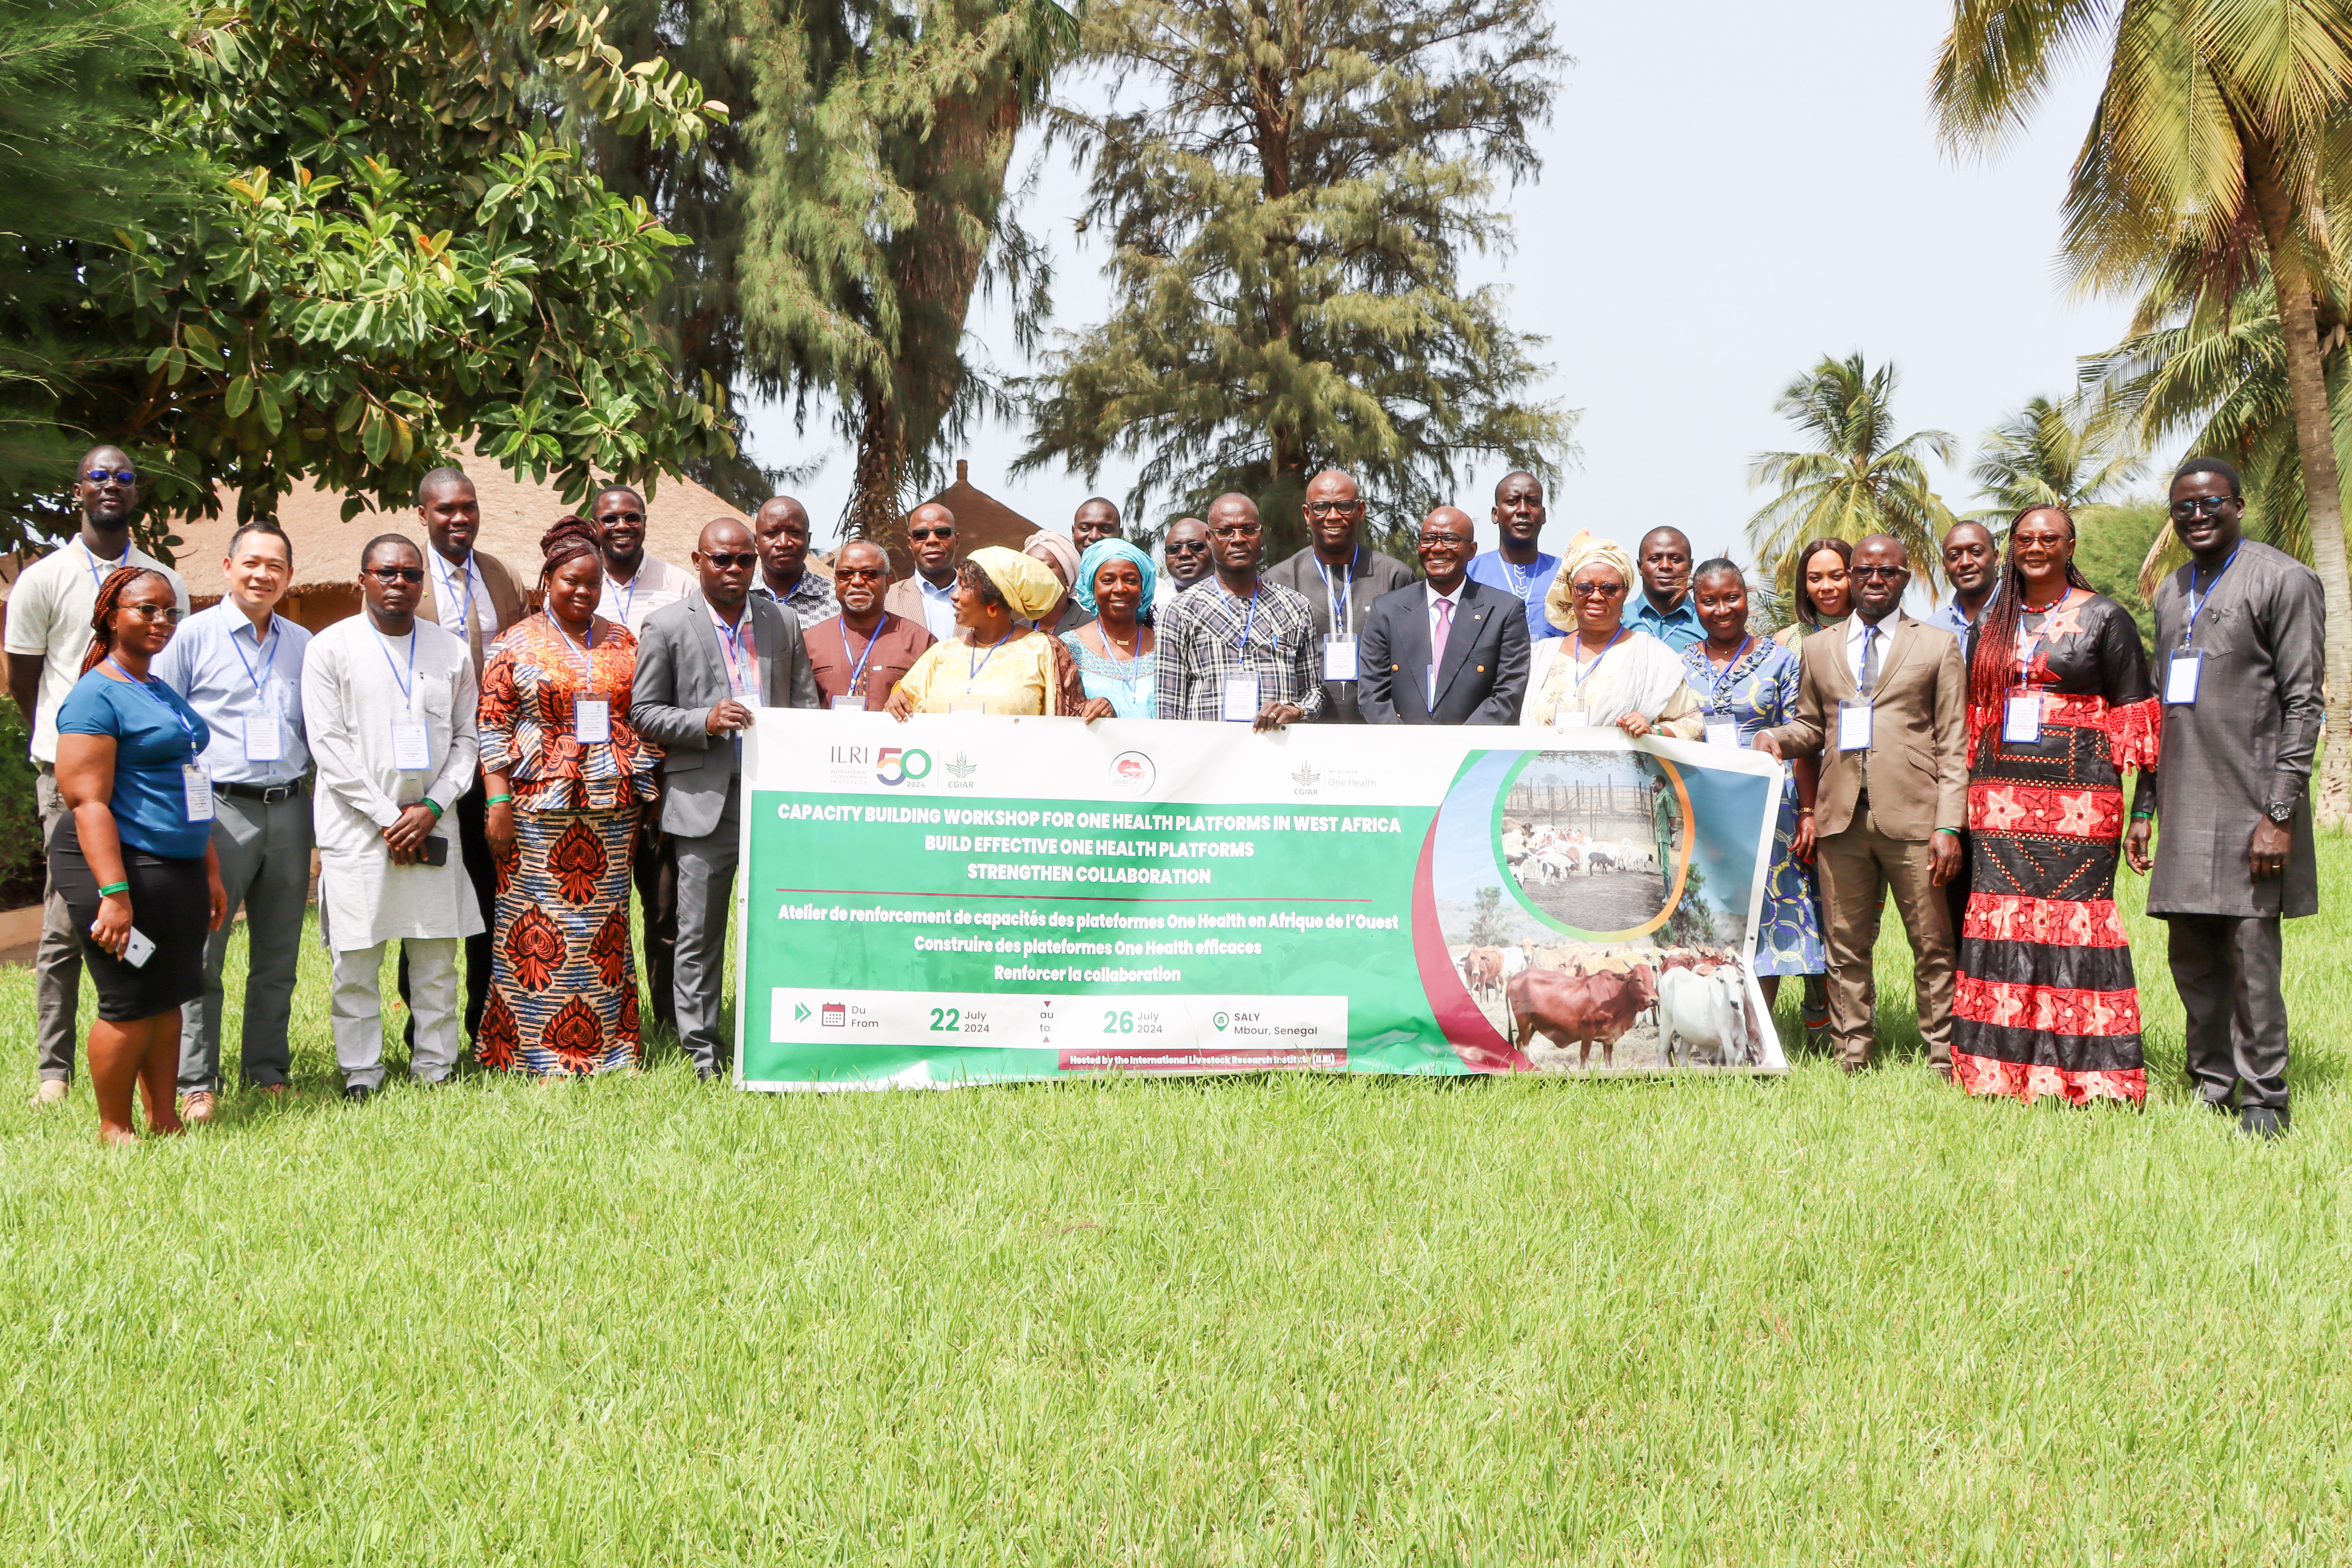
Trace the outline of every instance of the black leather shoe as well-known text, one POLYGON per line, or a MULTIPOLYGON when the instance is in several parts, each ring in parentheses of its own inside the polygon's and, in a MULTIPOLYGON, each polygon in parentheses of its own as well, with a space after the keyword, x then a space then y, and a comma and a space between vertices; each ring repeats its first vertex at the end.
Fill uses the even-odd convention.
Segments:
POLYGON ((341 1091, 342 1100, 355 1103, 363 1102, 370 1099, 374 1091, 366 1085, 348 1084, 341 1091))
POLYGON ((2267 1107, 2251 1106, 2242 1109, 2240 1115, 2240 1130, 2246 1136, 2273 1141, 2285 1135, 2289 1129, 2288 1116, 2284 1110, 2267 1107))

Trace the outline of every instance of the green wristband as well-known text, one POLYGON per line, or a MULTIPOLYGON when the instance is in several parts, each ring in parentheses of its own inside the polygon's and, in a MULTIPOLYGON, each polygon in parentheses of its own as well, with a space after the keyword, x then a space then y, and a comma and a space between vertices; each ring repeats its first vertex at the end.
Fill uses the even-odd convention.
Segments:
POLYGON ((510 803, 512 799, 511 794, 499 794, 488 796, 486 803, 487 806, 510 803))
POLYGON ((436 823, 441 819, 444 814, 443 808, 428 797, 424 797, 420 803, 431 812, 436 823))
POLYGON ((99 890, 102 898, 119 893, 127 893, 129 887, 128 881, 121 881, 100 887, 99 890))
POLYGON ((1935 831, 1940 833, 1949 834, 1957 838, 1963 836, 1961 830, 1946 827, 1938 827, 1935 831))
POLYGON ((2135 810, 2130 815, 2133 821, 2151 820, 2155 813, 2148 810, 2135 810))

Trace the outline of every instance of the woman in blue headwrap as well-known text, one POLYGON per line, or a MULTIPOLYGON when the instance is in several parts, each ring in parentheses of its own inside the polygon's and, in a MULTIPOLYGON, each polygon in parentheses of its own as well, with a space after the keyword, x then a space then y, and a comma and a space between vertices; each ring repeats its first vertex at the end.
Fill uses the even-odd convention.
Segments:
POLYGON ((1097 618, 1062 635, 1061 640, 1073 651, 1087 697, 1109 700, 1118 718, 1156 718, 1156 660, 1154 633, 1149 622, 1157 574, 1149 555, 1118 538, 1105 538, 1089 546, 1079 561, 1073 595, 1080 608, 1097 618))

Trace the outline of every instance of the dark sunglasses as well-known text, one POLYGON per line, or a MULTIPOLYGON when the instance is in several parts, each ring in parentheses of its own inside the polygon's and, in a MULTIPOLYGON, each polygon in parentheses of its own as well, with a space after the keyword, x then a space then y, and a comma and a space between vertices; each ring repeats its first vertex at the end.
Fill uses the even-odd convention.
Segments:
POLYGON ((932 538, 946 539, 953 539, 955 531, 950 527, 934 527, 934 528, 910 530, 908 537, 912 540, 920 540, 932 538))
POLYGON ((367 574, 385 584, 399 583, 421 585, 425 574, 424 568, 384 567, 369 569, 367 574))
POLYGON ((1213 537, 1221 539, 1234 539, 1259 536, 1263 531, 1262 524, 1254 523, 1245 525, 1228 525, 1216 528, 1212 531, 1213 537))
POLYGON ((110 479, 125 486, 131 486, 137 484, 139 476, 135 470, 126 468, 122 469, 94 468, 84 473, 83 478, 90 483, 103 483, 110 479))
POLYGON ((1621 595, 1626 591, 1625 585, 1619 584, 1584 583, 1570 583, 1570 594, 1577 597, 1610 598, 1621 595))
POLYGON ((1855 577, 1875 579, 1895 579, 1907 575, 1907 566, 1870 565, 1854 565, 1850 570, 1850 574, 1855 577))
POLYGON ((2169 505, 2169 514, 2175 521, 2187 521, 2204 516, 2221 516, 2225 505, 2236 497, 2209 497, 2193 498, 2173 502, 2169 505))
POLYGON ((879 581, 887 580, 889 574, 887 568, 835 568, 835 581, 856 581, 860 580, 879 581))
POLYGON ((1304 508, 1307 515, 1318 517, 1336 517, 1350 514, 1360 503, 1356 501, 1334 500, 1318 503, 1309 503, 1304 508))
POLYGON ((642 525, 646 520, 646 513, 641 510, 626 510, 602 514, 596 521, 599 524, 625 523, 642 525))
POLYGON ((755 552, 709 552, 700 553, 701 561, 722 571, 741 567, 749 568, 758 565, 760 558, 755 552))
POLYGON ((1209 547, 1207 540, 1201 541, 1171 542, 1165 546, 1166 553, 1172 555, 1205 552, 1209 547))

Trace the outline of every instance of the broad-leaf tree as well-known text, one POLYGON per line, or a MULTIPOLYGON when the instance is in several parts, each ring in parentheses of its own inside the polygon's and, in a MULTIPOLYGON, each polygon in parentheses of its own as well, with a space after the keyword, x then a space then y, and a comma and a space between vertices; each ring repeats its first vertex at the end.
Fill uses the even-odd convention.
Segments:
POLYGON ((1109 237, 1110 319, 1067 340, 1030 389, 1035 426, 1019 469, 1062 464, 1092 477, 1114 453, 1143 458, 1129 505, 1140 513, 1160 495, 1197 509, 1222 490, 1260 497, 1275 552, 1304 542, 1297 504, 1306 479, 1325 465, 1349 468, 1391 525, 1452 497, 1464 458, 1491 453, 1545 475, 1570 454, 1571 416, 1531 395, 1545 371, 1532 357, 1542 341, 1511 328, 1499 289, 1464 285, 1465 258, 1507 249, 1511 231, 1497 192, 1538 172, 1530 130, 1545 121, 1562 64, 1541 0, 1125 0, 1087 13, 1087 47, 1113 79, 1107 109, 1060 116, 1091 182, 1086 222, 1109 237))
POLYGON ((2030 506, 2058 506, 2074 512, 2094 503, 2111 500, 2147 471, 2145 462, 2132 451, 2116 449, 2114 426, 2079 398, 2058 401, 2036 395, 1987 433, 1970 474, 1990 506, 1971 515, 1973 520, 2003 525, 2030 506))
POLYGON ((1750 534, 1779 593, 1790 593, 1799 566, 1796 551, 1809 540, 1835 537, 1853 541, 1882 531, 1905 545, 1916 581, 1931 586, 1940 574, 1940 537, 1956 520, 1933 488, 1923 459, 1930 456, 1950 464, 1957 446, 1948 433, 1931 429, 1897 436, 1892 405, 1899 376, 1892 363, 1871 370, 1858 353, 1842 360, 1827 358, 1790 383, 1774 405, 1812 444, 1805 449, 1759 453, 1751 459, 1749 485, 1772 487, 1779 492, 1749 521, 1750 534))
POLYGON ((1988 146, 2028 120, 2061 63, 2084 55, 2106 58, 2105 80, 2065 196, 2063 257, 2084 287, 2137 289, 2165 269, 2184 268, 2197 287, 2227 302, 2262 262, 2272 280, 2312 544, 2326 606, 2326 759, 2317 810, 2322 822, 2340 823, 2352 805, 2352 578, 2347 578, 2341 492, 2319 331, 2320 278, 2330 246, 2324 194, 2345 151, 2346 109, 2352 97, 2352 0, 1957 0, 1933 85, 1945 135, 1957 145, 1988 146))

